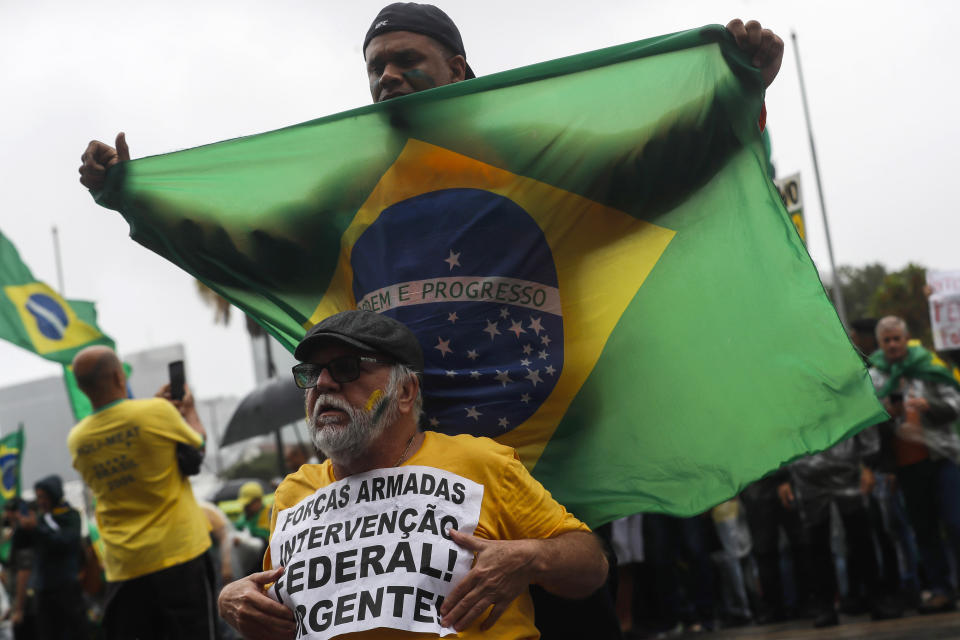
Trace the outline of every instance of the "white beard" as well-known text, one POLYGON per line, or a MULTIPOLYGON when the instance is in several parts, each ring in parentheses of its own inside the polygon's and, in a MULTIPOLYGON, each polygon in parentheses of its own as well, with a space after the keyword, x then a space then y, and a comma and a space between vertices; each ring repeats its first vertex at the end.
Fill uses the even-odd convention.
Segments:
POLYGON ((318 397, 308 420, 308 425, 311 429, 311 436, 314 446, 334 462, 340 464, 349 464, 363 455, 371 443, 383 433, 386 428, 397 420, 399 412, 395 394, 388 389, 387 395, 368 411, 354 407, 339 397, 324 395, 318 397), (339 417, 332 416, 327 419, 319 417, 319 408, 324 405, 331 406, 348 414, 346 424, 342 424, 339 417))

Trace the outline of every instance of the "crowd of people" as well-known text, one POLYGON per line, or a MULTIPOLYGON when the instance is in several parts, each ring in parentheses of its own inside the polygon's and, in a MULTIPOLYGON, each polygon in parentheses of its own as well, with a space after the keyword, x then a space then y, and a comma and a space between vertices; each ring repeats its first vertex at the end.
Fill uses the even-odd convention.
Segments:
POLYGON ((960 379, 950 365, 911 339, 904 320, 890 316, 878 320, 865 318, 852 323, 851 339, 862 355, 890 420, 863 430, 820 453, 800 458, 748 486, 737 498, 696 517, 683 519, 659 514, 641 514, 615 523, 613 541, 621 566, 617 608, 622 629, 657 636, 679 629, 696 630, 807 618, 815 628, 837 625, 840 613, 869 615, 874 619, 897 618, 910 611, 933 613, 956 609, 957 573, 951 571, 960 555, 960 466, 960 435, 960 379))

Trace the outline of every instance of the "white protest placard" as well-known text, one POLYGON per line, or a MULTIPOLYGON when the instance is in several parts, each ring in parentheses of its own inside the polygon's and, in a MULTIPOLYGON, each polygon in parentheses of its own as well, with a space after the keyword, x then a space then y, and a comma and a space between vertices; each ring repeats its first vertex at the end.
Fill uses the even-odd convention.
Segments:
POLYGON ((410 466, 376 470, 339 480, 279 512, 270 545, 273 567, 285 566, 285 572, 268 593, 294 611, 298 628, 296 638, 325 639, 336 635, 382 627, 444 635, 456 633, 453 629, 440 627, 439 607, 456 584, 469 572, 474 555, 456 545, 449 537, 450 528, 472 535, 478 523, 483 495, 483 486, 453 473, 432 467, 410 466))
POLYGON ((934 339, 935 349, 940 350, 960 349, 960 271, 927 271, 927 283, 932 292, 929 298, 929 303, 931 319, 931 327, 934 339))

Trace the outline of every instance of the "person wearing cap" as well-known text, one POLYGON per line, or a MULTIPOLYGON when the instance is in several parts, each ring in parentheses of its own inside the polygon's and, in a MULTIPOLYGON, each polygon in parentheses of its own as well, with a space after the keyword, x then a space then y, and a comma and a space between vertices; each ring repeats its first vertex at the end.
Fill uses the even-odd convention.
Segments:
POLYGON ((36 624, 39 637, 47 639, 74 638, 83 634, 86 627, 85 607, 79 577, 83 555, 80 514, 64 498, 63 484, 59 475, 51 475, 38 480, 34 485, 38 512, 30 512, 20 517, 18 525, 33 532, 35 562, 33 569, 37 608, 36 624))
MULTIPOLYGON (((563 597, 582 597, 594 591, 606 579, 608 564, 600 544, 584 524, 572 516, 528 473, 513 450, 487 439, 464 435, 452 436, 420 430, 422 353, 415 335, 404 325, 384 315, 366 311, 345 311, 327 318, 313 327, 295 349, 294 381, 305 390, 307 418, 314 444, 329 458, 321 464, 303 465, 298 472, 288 475, 276 491, 270 538, 277 534, 280 515, 326 487, 356 475, 407 466, 440 469, 482 486, 478 523, 472 535, 451 528, 447 533, 454 543, 475 557, 473 567, 451 589, 436 614, 442 625, 457 630, 462 638, 484 637, 490 627, 497 638, 538 638, 528 588, 534 582, 563 597)), ((315 614, 298 621, 291 610, 265 593, 265 587, 284 578, 284 569, 268 548, 263 571, 235 582, 223 589, 218 603, 221 616, 248 638, 292 638, 305 624, 316 625, 315 614)), ((343 635, 352 638, 410 638, 402 619, 384 617, 388 625, 343 635)), ((324 559, 327 549, 300 545, 302 550, 287 558, 287 566, 324 559)), ((320 525, 338 522, 345 514, 334 511, 315 520, 320 525)), ((402 509, 407 493, 392 498, 402 509)))
POLYGON ((258 481, 249 481, 242 485, 237 498, 243 509, 243 514, 236 523, 237 530, 245 530, 254 536, 266 541, 269 537, 269 529, 270 513, 263 503, 263 489, 258 481))
MULTIPOLYGON (((436 6, 412 2, 390 4, 382 9, 374 19, 364 38, 362 48, 372 100, 377 103, 419 91, 474 78, 475 74, 468 63, 460 32, 450 17, 436 6)), ((781 66, 784 46, 781 38, 755 20, 745 22, 734 18, 726 26, 739 46, 751 59, 753 65, 760 69, 765 87, 772 83, 781 66)), ((107 170, 110 166, 130 159, 130 152, 123 131, 116 136, 115 148, 96 140, 90 142, 81 157, 80 182, 91 191, 98 191, 103 187, 107 170)), ((765 119, 765 112, 758 115, 762 124, 765 119)))
MULTIPOLYGON (((258 540, 261 544, 259 549, 248 554, 249 561, 243 563, 243 570, 245 574, 254 573, 260 569, 260 562, 269 540, 270 512, 263 504, 263 489, 258 481, 249 481, 242 485, 237 498, 243 509, 242 515, 235 524, 238 531, 247 531, 252 537, 250 541, 251 545, 258 540)), ((242 543, 239 538, 234 538, 234 544, 238 545, 242 543)))
POLYGON ((188 447, 198 455, 203 448, 205 432, 194 405, 191 392, 186 386, 183 400, 170 400, 167 384, 154 399, 127 399, 126 375, 118 356, 107 346, 91 346, 80 351, 73 360, 73 371, 79 387, 91 402, 93 413, 79 422, 68 434, 67 443, 74 465, 96 500, 96 519, 105 547, 104 561, 107 589, 103 626, 107 639, 152 638, 203 639, 216 637, 212 587, 214 571, 206 550, 211 546, 208 523, 194 497, 191 484, 178 465, 177 445, 188 447))

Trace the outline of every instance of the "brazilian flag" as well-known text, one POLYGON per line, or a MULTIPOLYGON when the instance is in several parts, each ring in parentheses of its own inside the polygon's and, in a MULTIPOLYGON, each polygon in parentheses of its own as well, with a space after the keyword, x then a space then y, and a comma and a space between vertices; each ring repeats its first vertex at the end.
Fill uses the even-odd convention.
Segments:
POLYGON ((597 51, 433 89, 264 134, 112 166, 97 201, 124 214, 135 240, 190 272, 253 317, 291 350, 309 326, 339 310, 358 307, 398 318, 414 330, 426 355, 424 428, 489 436, 516 448, 527 467, 572 511, 593 525, 642 510, 691 515, 719 503, 787 460, 825 448, 885 415, 770 179, 758 122, 764 98, 761 78, 722 27, 712 26, 597 51))
POLYGON ((25 441, 22 424, 18 430, 0 438, 0 507, 12 498, 19 497, 21 488, 21 463, 25 441))
POLYGON ((72 300, 68 302, 46 284, 35 279, 29 269, 21 260, 15 246, 0 232, 0 338, 13 343, 46 359, 65 364, 70 363, 76 352, 87 346, 98 344, 113 346, 113 341, 101 332, 96 323, 96 311, 93 302, 72 300))
MULTIPOLYGON (((4 507, 7 501, 20 496, 21 486, 21 464, 25 442, 25 438, 22 423, 18 430, 0 438, 0 510, 4 507)), ((10 556, 11 540, 8 539, 0 542, 0 562, 7 563, 10 556)))
POLYGON ((78 420, 92 412, 89 401, 78 389, 70 367, 74 355, 84 347, 98 344, 113 347, 115 343, 97 327, 95 304, 88 301, 66 300, 43 282, 36 281, 28 267, 22 262, 14 245, 0 232, 0 339, 11 342, 46 359, 61 363, 64 367, 64 381, 75 416, 78 420))

